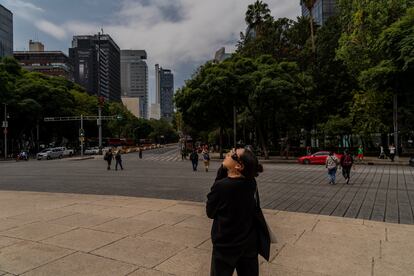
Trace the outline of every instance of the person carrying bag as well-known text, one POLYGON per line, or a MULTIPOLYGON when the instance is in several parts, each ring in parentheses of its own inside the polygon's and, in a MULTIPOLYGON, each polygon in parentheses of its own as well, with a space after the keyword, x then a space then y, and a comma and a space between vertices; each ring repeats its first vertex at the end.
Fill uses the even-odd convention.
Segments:
POLYGON ((255 178, 259 173, 263 171, 263 167, 259 164, 255 155, 249 149, 234 149, 227 154, 217 174, 216 180, 211 188, 210 192, 207 196, 206 213, 209 218, 213 219, 213 223, 211 231, 211 237, 213 245, 211 268, 210 276, 231 276, 236 269, 239 276, 252 276, 259 275, 259 271, 258 254, 262 255, 267 260, 269 260, 271 239, 268 227, 260 207, 260 201, 255 178))

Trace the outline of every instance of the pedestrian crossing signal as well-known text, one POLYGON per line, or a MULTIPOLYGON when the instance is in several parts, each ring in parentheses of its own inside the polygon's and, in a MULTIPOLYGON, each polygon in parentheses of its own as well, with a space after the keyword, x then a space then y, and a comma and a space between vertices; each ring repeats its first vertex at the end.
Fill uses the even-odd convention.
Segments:
POLYGON ((85 135, 84 129, 79 129, 79 137, 84 137, 85 135))

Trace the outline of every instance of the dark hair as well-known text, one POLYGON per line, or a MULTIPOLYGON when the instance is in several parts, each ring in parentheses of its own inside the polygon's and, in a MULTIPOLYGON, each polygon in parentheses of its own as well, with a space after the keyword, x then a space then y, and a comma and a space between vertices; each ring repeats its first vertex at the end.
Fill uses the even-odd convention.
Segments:
POLYGON ((245 149, 243 153, 239 156, 240 160, 243 165, 243 170, 242 168, 241 174, 247 178, 252 178, 256 177, 260 174, 259 173, 263 172, 263 166, 259 163, 257 158, 254 153, 250 150, 249 149, 245 149))

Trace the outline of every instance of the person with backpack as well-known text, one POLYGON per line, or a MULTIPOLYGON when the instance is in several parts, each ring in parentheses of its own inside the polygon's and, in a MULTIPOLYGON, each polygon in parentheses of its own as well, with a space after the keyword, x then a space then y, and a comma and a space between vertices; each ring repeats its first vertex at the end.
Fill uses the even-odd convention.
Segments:
POLYGON ((337 168, 339 161, 335 155, 334 156, 333 152, 329 152, 329 155, 326 160, 326 164, 325 164, 328 171, 329 184, 335 185, 337 168))
POLYGON ((210 159, 208 148, 209 147, 205 146, 202 152, 203 161, 206 173, 207 172, 208 172, 209 167, 209 163, 210 159))
POLYGON ((353 158, 352 157, 349 153, 347 149, 346 151, 345 149, 344 154, 341 158, 340 163, 341 164, 343 177, 345 178, 346 182, 346 184, 349 184, 350 178, 350 174, 352 166, 354 162, 353 158))
POLYGON ((190 159, 192 163, 192 165, 193 171, 197 171, 198 161, 198 154, 196 150, 197 149, 193 149, 192 153, 190 155, 190 159))

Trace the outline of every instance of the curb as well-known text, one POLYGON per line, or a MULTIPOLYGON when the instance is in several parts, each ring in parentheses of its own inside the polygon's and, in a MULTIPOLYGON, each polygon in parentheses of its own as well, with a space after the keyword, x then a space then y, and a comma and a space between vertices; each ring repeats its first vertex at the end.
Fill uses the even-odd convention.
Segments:
POLYGON ((67 160, 69 161, 80 161, 84 160, 95 159, 95 157, 93 156, 88 156, 90 157, 86 157, 74 158, 67 160))

